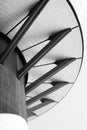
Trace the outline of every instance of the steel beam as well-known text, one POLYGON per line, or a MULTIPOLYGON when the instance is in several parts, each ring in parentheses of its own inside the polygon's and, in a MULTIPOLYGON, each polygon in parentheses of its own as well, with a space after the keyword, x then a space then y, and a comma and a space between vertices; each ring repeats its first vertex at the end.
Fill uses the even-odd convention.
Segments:
POLYGON ((32 83, 27 87, 26 87, 25 91, 27 95, 29 93, 36 88, 48 79, 54 75, 58 72, 62 70, 64 68, 70 64, 77 59, 75 58, 67 58, 69 59, 64 59, 59 61, 58 65, 47 73, 32 83))
POLYGON ((31 113, 27 111, 27 118, 29 118, 34 116, 38 117, 37 116, 34 112, 31 112, 31 113))
POLYGON ((4 52, 1 56, 0 58, 0 62, 1 64, 5 61, 9 54, 11 54, 11 53, 16 47, 19 42, 27 31, 31 26, 37 17, 41 12, 43 9, 47 4, 49 0, 41 0, 30 10, 29 15, 29 16, 22 26, 13 38, 4 52))
POLYGON ((70 83, 68 82, 58 82, 56 85, 45 91, 32 98, 26 102, 27 106, 28 106, 34 103, 39 100, 40 100, 45 97, 59 89, 63 87, 68 84, 70 83))
POLYGON ((61 41, 71 30, 71 28, 66 28, 68 29, 65 29, 57 33, 50 38, 52 40, 40 51, 27 63, 26 64, 25 66, 20 69, 17 75, 18 78, 20 78, 26 74, 38 61, 52 49, 55 45, 59 43, 59 41, 61 41))
POLYGON ((40 103, 40 104, 35 106, 28 109, 27 108, 27 113, 31 113, 35 111, 48 105, 55 102, 56 101, 54 101, 50 99, 44 99, 46 100, 42 103, 40 103))

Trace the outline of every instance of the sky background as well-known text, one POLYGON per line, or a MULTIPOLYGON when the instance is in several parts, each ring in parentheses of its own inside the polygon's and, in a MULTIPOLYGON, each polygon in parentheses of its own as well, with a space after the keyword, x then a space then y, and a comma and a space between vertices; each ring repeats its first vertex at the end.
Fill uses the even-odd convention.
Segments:
POLYGON ((35 119, 29 122, 29 130, 87 130, 87 50, 86 52, 87 48, 87 0, 70 0, 73 5, 75 9, 81 24, 83 32, 84 40, 84 59, 81 71, 77 80, 75 84, 71 90, 65 98, 55 107, 48 112, 38 118, 35 119))

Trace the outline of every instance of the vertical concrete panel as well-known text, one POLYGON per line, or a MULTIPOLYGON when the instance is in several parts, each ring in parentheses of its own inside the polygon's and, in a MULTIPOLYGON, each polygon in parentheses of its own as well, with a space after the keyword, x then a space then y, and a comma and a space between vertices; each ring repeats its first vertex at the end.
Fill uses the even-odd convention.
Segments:
POLYGON ((4 66, 0 65, 0 113, 10 113, 17 114, 21 116, 26 119, 27 119, 26 114, 26 108, 25 95, 24 86, 22 86, 20 82, 16 77, 16 76, 9 71, 4 66))

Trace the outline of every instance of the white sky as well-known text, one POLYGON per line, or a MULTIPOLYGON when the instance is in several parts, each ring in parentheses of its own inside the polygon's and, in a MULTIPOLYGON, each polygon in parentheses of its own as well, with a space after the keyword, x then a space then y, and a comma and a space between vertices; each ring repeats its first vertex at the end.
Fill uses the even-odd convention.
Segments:
POLYGON ((29 122, 29 130, 87 130, 87 87, 86 83, 87 84, 86 80, 87 80, 86 76, 87 74, 87 50, 87 43, 86 45, 87 39, 87 0, 70 0, 72 3, 77 13, 80 20, 81 25, 83 30, 84 38, 85 52, 83 65, 79 76, 73 88, 72 89, 64 99, 55 107, 45 114, 36 119, 29 122))

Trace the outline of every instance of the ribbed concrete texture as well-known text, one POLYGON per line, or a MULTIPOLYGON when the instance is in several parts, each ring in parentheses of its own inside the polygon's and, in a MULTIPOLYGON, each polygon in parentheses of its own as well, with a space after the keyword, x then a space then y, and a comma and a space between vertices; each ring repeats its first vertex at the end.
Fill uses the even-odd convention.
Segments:
MULTIPOLYGON (((18 50, 17 49, 13 51, 5 61, 2 65, 0 63, 0 113, 7 113, 16 114, 21 116, 25 119, 27 120, 26 108, 25 95, 25 87, 24 89, 25 83, 25 77, 23 77, 20 81, 17 77, 17 72, 23 65, 23 63, 22 58, 23 58, 18 50)), ((10 39, 5 36, 4 34, 0 33, 0 56, 2 56, 4 51, 5 51, 7 47, 10 43, 10 39)))
POLYGON ((8 71, 4 66, 0 65, 0 113, 10 113, 17 114, 21 116, 26 119, 27 119, 26 116, 26 110, 25 97, 24 86, 22 86, 19 80, 10 72, 8 72, 8 71))

